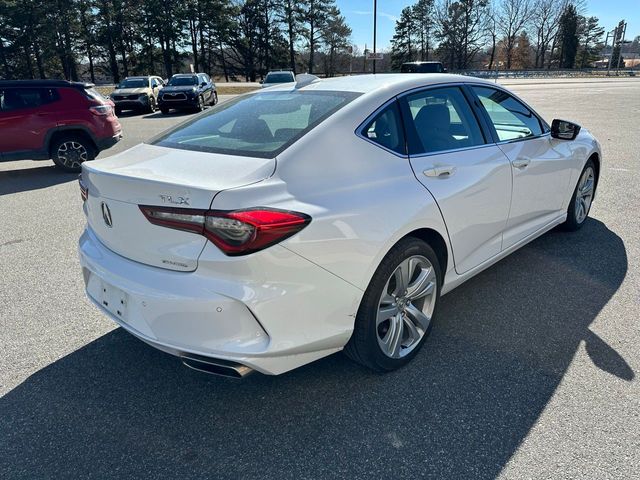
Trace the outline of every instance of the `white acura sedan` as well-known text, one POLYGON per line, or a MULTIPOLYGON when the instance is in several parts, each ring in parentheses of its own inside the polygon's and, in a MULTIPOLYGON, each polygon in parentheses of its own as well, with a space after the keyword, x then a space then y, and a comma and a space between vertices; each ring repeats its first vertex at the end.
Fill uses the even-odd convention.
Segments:
POLYGON ((585 222, 598 182, 602 158, 598 142, 584 129, 568 121, 554 120, 551 126, 521 100, 500 86, 474 78, 443 74, 348 76, 324 81, 308 76, 297 83, 249 94, 219 105, 154 139, 115 156, 83 164, 81 187, 88 224, 80 240, 80 257, 88 297, 107 315, 136 337, 183 360, 189 367, 213 373, 240 377, 253 370, 276 375, 343 349, 351 358, 380 373, 407 364, 417 353, 432 328, 440 296, 557 225, 576 231, 585 222))

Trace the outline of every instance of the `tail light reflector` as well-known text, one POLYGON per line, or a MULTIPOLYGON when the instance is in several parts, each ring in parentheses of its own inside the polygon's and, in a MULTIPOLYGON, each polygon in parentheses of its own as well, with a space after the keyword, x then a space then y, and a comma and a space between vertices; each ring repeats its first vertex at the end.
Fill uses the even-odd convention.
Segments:
POLYGON ((229 211, 188 209, 150 206, 138 206, 146 218, 153 224, 169 228, 192 232, 203 235, 229 256, 243 255, 261 250, 282 241, 300 231, 311 221, 311 217, 302 213, 261 207, 257 208, 229 211))

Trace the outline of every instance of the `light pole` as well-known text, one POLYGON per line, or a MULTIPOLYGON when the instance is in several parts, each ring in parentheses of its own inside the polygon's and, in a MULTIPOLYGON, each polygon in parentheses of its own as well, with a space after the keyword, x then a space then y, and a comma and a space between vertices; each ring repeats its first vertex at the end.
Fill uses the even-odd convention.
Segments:
POLYGON ((373 52, 374 56, 373 61, 373 74, 377 73, 376 72, 376 60, 375 56, 376 52, 376 47, 377 25, 377 0, 374 0, 373 15, 373 52))

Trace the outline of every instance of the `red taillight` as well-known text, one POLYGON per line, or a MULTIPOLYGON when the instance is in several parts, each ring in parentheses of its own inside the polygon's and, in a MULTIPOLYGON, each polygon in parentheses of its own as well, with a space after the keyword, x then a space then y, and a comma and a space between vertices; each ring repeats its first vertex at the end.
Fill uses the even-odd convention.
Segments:
POLYGON ((267 208, 258 208, 229 211, 203 210, 149 206, 139 206, 140 210, 151 223, 170 228, 187 231, 203 235, 215 244, 227 255, 243 255, 266 248, 287 238, 303 229, 312 220, 309 216, 301 213, 267 208))
POLYGON ((104 104, 102 105, 94 105, 89 108, 89 109, 94 115, 101 116, 106 116, 110 115, 112 111, 112 107, 109 105, 104 104))

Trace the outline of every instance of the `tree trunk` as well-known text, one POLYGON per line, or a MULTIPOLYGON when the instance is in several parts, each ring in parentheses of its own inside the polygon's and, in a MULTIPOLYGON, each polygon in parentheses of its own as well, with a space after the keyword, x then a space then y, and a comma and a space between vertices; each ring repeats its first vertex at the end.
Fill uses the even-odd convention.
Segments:
POLYGON ((219 40, 219 47, 221 59, 222 66, 225 79, 226 82, 229 82, 229 76, 226 61, 225 59, 223 45, 221 40, 219 40))
POLYGON ((39 45, 34 37, 32 44, 34 53, 36 60, 36 64, 38 71, 40 79, 45 79, 46 75, 42 59, 42 55, 40 51, 39 45))
POLYGON ((315 26, 313 20, 310 24, 310 29, 309 46, 310 50, 309 54, 308 73, 311 74, 313 73, 314 56, 315 50, 315 26))
POLYGON ((198 46, 197 43, 197 29, 195 24, 195 20, 189 20, 189 25, 191 40, 192 51, 193 59, 194 63, 193 63, 195 71, 200 71, 199 68, 198 46))
POLYGON ((201 7, 200 2, 198 2, 198 9, 197 13, 198 17, 198 31, 200 42, 200 53, 201 71, 208 73, 212 73, 206 60, 205 49, 205 42, 203 22, 201 7))
POLYGON ((30 79, 34 79, 34 75, 32 66, 31 55, 28 49, 27 45, 23 45, 23 46, 27 68, 29 73, 29 77, 30 79))
POLYGON ((290 63, 290 67, 294 74, 296 74, 295 55, 294 43, 295 39, 295 28, 293 16, 293 12, 290 10, 290 15, 287 21, 288 29, 289 58, 290 63))
POLYGON ((5 51, 5 47, 3 42, 1 38, 0 39, 0 62, 2 65, 4 72, 4 77, 7 79, 11 78, 10 77, 10 71, 5 51))

